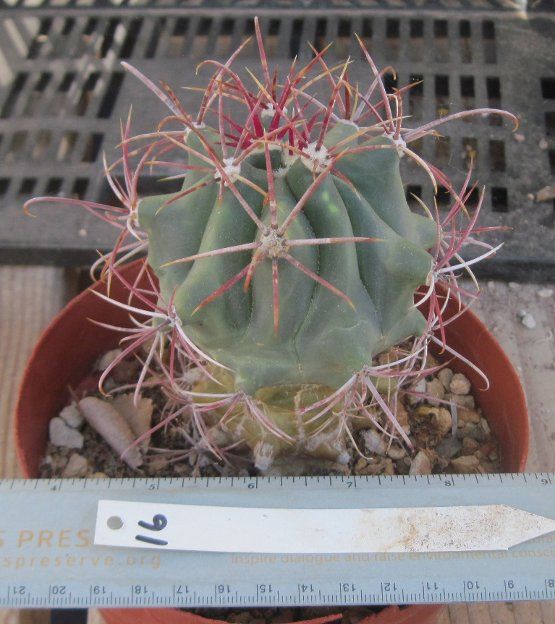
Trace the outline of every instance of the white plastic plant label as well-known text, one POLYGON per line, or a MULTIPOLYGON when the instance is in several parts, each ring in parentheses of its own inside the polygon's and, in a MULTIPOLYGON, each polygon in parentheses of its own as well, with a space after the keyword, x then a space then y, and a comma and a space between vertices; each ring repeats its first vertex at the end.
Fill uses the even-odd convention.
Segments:
POLYGON ((105 546, 231 553, 390 553, 506 550, 512 546, 555 530, 555 521, 505 505, 355 509, 258 508, 187 505, 106 500, 99 500, 94 543, 105 546))

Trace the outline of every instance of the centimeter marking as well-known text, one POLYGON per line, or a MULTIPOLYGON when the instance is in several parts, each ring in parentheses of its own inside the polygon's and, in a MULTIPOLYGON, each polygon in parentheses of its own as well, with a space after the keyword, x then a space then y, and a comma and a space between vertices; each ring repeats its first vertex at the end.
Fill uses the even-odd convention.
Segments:
MULTIPOLYGON (((256 584, 251 588, 235 590, 228 584, 215 585, 213 591, 200 585, 197 590, 191 585, 171 585, 151 587, 147 584, 132 584, 114 591, 110 586, 99 584, 89 585, 86 591, 81 591, 81 584, 69 581, 63 584, 43 585, 34 583, 8 585, 0 596, 0 606, 15 608, 136 607, 245 607, 367 605, 500 601, 555 600, 555 578, 546 578, 542 586, 530 587, 525 584, 513 589, 493 588, 491 579, 477 577, 472 580, 463 580, 456 589, 439 588, 440 582, 424 580, 414 586, 404 584, 400 581, 377 581, 378 587, 373 591, 354 582, 338 582, 335 588, 309 581, 293 587, 276 584, 256 584), (260 594, 261 586, 267 594, 260 594)), ((504 580, 501 585, 516 587, 515 580, 504 580)))
POLYGON ((341 555, 224 554, 102 547, 91 544, 98 499, 129 500, 166 503, 267 507, 339 508, 505 504, 555 519, 555 473, 507 474, 486 475, 433 475, 417 476, 174 478, 0 480, 0 607, 40 608, 55 607, 230 607, 472 602, 479 601, 555 600, 555 533, 520 545, 508 551, 448 553, 396 553, 341 555))

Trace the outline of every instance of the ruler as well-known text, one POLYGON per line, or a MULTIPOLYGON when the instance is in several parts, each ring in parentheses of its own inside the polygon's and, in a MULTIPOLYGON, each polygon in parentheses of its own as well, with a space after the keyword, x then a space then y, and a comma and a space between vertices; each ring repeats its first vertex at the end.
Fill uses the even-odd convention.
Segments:
POLYGON ((555 599, 555 473, 526 474, 397 476, 393 477, 294 477, 31 480, 0 480, 0 607, 44 608, 127 607, 229 607, 429 603, 555 599), (422 540, 387 541, 386 531, 399 532, 406 537, 416 525, 422 540), (226 533, 229 537, 218 544, 205 536, 226 533), (225 550, 236 546, 241 552, 218 552, 209 548, 225 550), (178 520, 180 531, 169 532, 178 520), (469 521, 480 521, 469 531, 469 521), (466 508, 470 520, 461 515, 466 508), (312 530, 300 532, 305 524, 312 530))

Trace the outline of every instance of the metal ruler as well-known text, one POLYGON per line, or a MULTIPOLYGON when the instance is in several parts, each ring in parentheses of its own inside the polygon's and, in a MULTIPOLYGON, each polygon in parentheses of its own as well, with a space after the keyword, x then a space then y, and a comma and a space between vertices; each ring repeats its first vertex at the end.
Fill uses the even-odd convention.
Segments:
POLYGON ((555 473, 402 477, 304 477, 29 480, 0 480, 0 607, 227 607, 382 604, 555 599, 555 473), (464 508, 480 520, 473 528, 462 515, 464 508), (387 531, 404 535, 400 541, 388 542, 387 531), (237 546, 242 552, 209 552, 210 548, 225 550, 237 546), (501 535, 512 534, 511 541, 503 545, 501 535), (230 538, 217 541, 225 531, 230 538), (408 539, 415 532, 421 541, 408 539))

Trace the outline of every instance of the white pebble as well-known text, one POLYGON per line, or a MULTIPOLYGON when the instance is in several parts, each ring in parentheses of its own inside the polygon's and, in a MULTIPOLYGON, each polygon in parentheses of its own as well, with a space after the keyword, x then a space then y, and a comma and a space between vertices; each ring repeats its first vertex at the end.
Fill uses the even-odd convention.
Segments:
POLYGON ((549 298, 553 296, 554 292, 554 290, 550 288, 542 288, 537 293, 540 298, 549 298))
POLYGON ((430 460, 428 456, 425 452, 421 451, 413 458, 409 471, 409 475, 416 475, 431 474, 432 467, 430 460))
POLYGON ((73 428, 77 429, 81 427, 84 422, 84 418, 74 402, 64 408, 60 413, 59 417, 63 419, 67 425, 73 428))
POLYGON ((536 323, 535 319, 533 315, 524 310, 521 310, 518 315, 522 324, 529 329, 533 329, 536 327, 536 323))
POLYGON ((49 425, 49 439, 52 444, 68 448, 83 448, 84 439, 83 435, 75 429, 67 425, 63 419, 59 417, 51 418, 49 425))
POLYGON ((462 395, 467 395, 470 391, 471 386, 470 382, 464 375, 460 373, 455 373, 450 383, 450 390, 453 394, 462 395))
POLYGON ((406 450, 402 447, 395 445, 393 445, 388 449, 387 454, 391 459, 395 460, 399 460, 405 457, 406 453, 406 450))
POLYGON ((374 453, 383 456, 387 453, 387 447, 386 443, 383 438, 378 432, 373 429, 369 429, 362 432, 362 436, 366 450, 370 453, 374 453))
POLYGON ((542 138, 539 142, 539 144, 538 145, 541 150, 547 150, 549 145, 546 139, 544 138, 542 138))
POLYGON ((87 459, 83 456, 77 453, 73 453, 70 457, 68 462, 62 473, 62 477, 67 478, 75 478, 86 477, 89 467, 87 459))
POLYGON ((442 368, 437 374, 437 376, 443 385, 445 390, 449 390, 450 383, 454 375, 453 371, 449 368, 442 368))
POLYGON ((101 371, 105 371, 122 352, 122 349, 116 348, 118 349, 111 350, 104 353, 98 360, 95 366, 96 370, 101 371))

